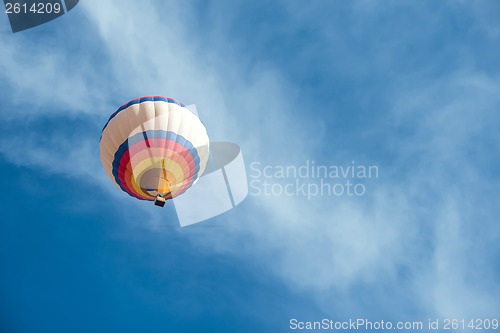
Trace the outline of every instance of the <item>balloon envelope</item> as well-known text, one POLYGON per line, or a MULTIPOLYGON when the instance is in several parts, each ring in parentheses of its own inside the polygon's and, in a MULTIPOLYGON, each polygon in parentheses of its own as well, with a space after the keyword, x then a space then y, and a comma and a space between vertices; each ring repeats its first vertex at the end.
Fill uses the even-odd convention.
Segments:
POLYGON ((172 99, 156 96, 137 99, 125 104, 113 113, 104 127, 100 142, 100 155, 101 161, 108 176, 118 188, 139 199, 152 201, 159 194, 168 200, 183 193, 196 182, 205 169, 209 154, 209 139, 205 128, 198 116, 185 105, 172 99))

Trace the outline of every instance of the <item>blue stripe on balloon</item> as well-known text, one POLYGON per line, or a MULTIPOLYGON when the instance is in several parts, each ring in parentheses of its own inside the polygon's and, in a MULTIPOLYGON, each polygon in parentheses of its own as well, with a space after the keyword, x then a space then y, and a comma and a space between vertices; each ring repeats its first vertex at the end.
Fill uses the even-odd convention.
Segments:
POLYGON ((105 129, 111 120, 120 112, 124 110, 133 105, 139 104, 143 102, 150 102, 163 101, 163 102, 175 104, 182 107, 188 109, 192 114, 197 115, 189 109, 186 105, 175 100, 170 98, 166 98, 158 96, 155 97, 145 97, 131 101, 128 103, 122 106, 110 116, 110 117, 103 128, 101 135, 101 139, 100 140, 102 139, 102 134, 105 129))
POLYGON ((138 133, 131 137, 120 145, 114 155, 114 159, 112 164, 113 168, 112 172, 116 182, 124 192, 128 193, 131 197, 135 195, 129 193, 121 183, 118 173, 120 162, 125 153, 129 150, 129 147, 137 143, 151 139, 164 139, 179 143, 188 150, 195 164, 195 170, 192 181, 187 188, 191 187, 194 182, 198 177, 200 159, 196 149, 190 141, 186 139, 181 135, 170 131, 158 130, 149 130, 144 132, 138 133))

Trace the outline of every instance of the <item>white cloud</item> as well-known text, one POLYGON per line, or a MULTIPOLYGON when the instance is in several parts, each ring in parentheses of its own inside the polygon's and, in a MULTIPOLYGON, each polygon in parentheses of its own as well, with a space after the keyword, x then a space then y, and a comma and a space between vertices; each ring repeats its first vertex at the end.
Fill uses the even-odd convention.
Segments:
MULTIPOLYGON (((485 199, 480 192, 492 186, 498 192, 498 179, 484 179, 478 165, 465 153, 487 154, 488 148, 470 145, 474 140, 495 130, 499 91, 496 77, 472 71, 442 78, 430 87, 420 81, 411 87, 397 87, 386 97, 394 102, 392 131, 401 126, 410 126, 414 131, 411 137, 399 138, 396 132, 387 134, 389 149, 398 156, 391 167, 381 170, 382 177, 372 185, 372 191, 362 200, 324 198, 316 201, 285 197, 251 197, 234 213, 222 217, 228 228, 189 234, 193 243, 211 251, 222 252, 256 261, 264 268, 287 283, 292 290, 311 291, 327 312, 339 304, 350 304, 360 283, 378 293, 381 287, 388 292, 388 281, 404 293, 399 302, 406 302, 409 293, 422 312, 433 314, 467 314, 474 309, 486 313, 499 308, 498 291, 493 278, 492 256, 474 242, 484 238, 491 247, 498 241, 498 229, 489 215, 482 225, 484 230, 477 232, 477 209, 485 199), (471 267, 490 276, 485 278, 471 271, 471 267), (324 292, 340 296, 335 299, 325 299, 324 292), (403 268, 409 273, 403 278, 399 271, 403 268)), ((229 41, 223 36, 213 41, 213 50, 200 50, 200 37, 187 32, 185 14, 192 9, 169 3, 158 8, 149 1, 132 1, 108 2, 89 0, 79 5, 90 25, 95 25, 98 36, 97 43, 111 59, 113 90, 131 98, 150 94, 168 95, 189 104, 195 102, 213 140, 235 141, 241 145, 247 162, 255 160, 296 164, 315 157, 325 139, 321 134, 304 142, 297 133, 318 133, 319 120, 306 114, 291 117, 287 110, 300 107, 290 93, 299 89, 267 64, 255 64, 249 73, 240 69, 234 54, 225 55, 223 49, 229 41)), ((57 54, 38 45, 31 46, 25 38, 15 39, 1 35, 3 50, 0 54, 1 77, 8 85, 9 94, 18 99, 25 95, 33 96, 33 103, 45 109, 54 102, 60 106, 52 112, 69 117, 81 112, 103 120, 102 112, 111 113, 114 99, 103 84, 98 84, 99 73, 89 63, 68 71, 57 70, 60 63, 67 63, 64 45, 57 45, 57 54)), ((55 140, 48 148, 40 149, 35 140, 13 139, 3 140, 0 150, 7 159, 19 165, 36 166, 64 176, 84 176, 113 193, 120 195, 105 178, 90 139, 77 146, 55 140)), ((32 116, 32 110, 25 110, 9 117, 32 116)), ((146 210, 152 219, 159 220, 159 213, 146 210)), ((492 205, 486 207, 491 212, 498 210, 492 205)), ((388 313, 399 313, 396 309, 387 309, 388 313)))

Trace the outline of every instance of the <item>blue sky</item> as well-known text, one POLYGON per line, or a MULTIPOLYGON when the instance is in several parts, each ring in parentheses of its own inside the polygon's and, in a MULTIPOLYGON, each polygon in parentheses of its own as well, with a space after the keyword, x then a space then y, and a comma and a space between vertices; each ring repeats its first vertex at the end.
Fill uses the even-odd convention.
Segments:
POLYGON ((499 223, 500 157, 500 72, 498 65, 500 34, 500 4, 494 1, 233 1, 229 2, 121 1, 83 0, 70 13, 37 28, 12 35, 6 15, 0 15, 0 130, 0 160, 3 214, 0 225, 0 324, 4 332, 288 332, 290 318, 309 321, 329 318, 340 321, 360 317, 373 320, 412 321, 451 317, 455 318, 496 317, 500 316, 500 228, 499 223), (309 159, 325 165, 348 165, 352 162, 379 166, 380 177, 367 183, 367 195, 355 197, 250 196, 234 210, 196 226, 180 229, 173 205, 158 209, 148 202, 139 202, 115 188, 100 165, 98 143, 102 128, 111 113, 131 99, 149 95, 162 95, 196 105, 212 141, 228 141, 240 144, 248 167, 253 161, 266 165, 301 165, 309 159))

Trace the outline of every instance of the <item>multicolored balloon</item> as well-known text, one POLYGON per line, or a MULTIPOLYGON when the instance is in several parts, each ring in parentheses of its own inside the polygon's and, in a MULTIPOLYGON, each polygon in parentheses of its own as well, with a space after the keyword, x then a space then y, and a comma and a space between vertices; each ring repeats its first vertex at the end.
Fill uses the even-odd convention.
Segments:
POLYGON ((156 96, 136 99, 122 106, 110 117, 103 130, 100 142, 100 155, 101 161, 108 176, 118 188, 139 199, 152 201, 156 198, 171 199, 183 193, 197 181, 205 169, 209 154, 209 139, 205 128, 195 112, 191 111, 187 106, 170 98, 156 96))

